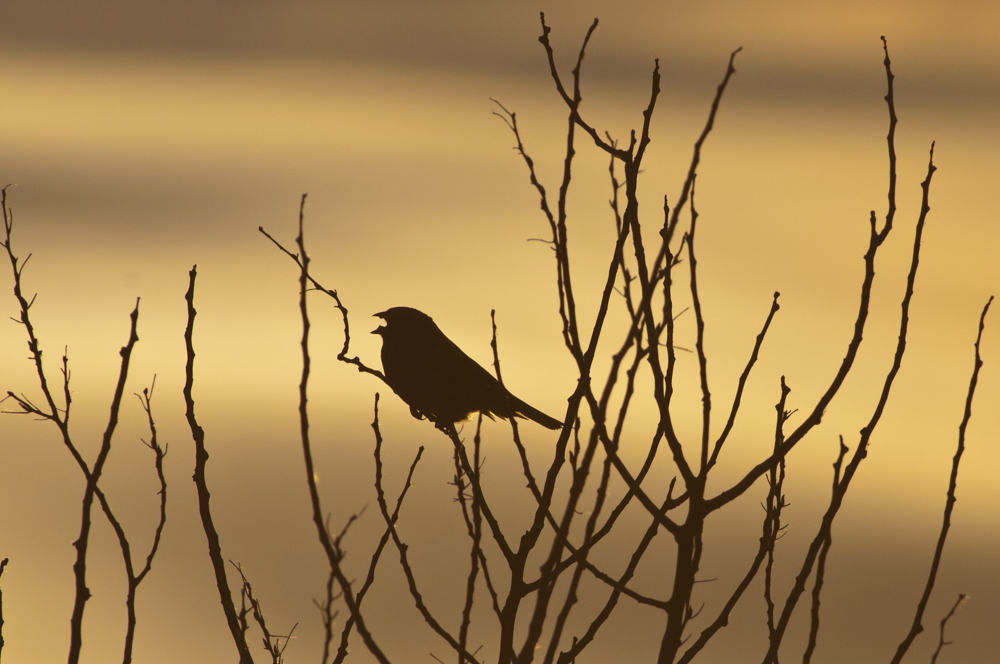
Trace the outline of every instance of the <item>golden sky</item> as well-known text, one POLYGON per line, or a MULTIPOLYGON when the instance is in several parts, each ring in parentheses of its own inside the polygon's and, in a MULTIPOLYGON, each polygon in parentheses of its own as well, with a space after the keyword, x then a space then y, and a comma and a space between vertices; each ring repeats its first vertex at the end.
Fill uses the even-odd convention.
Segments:
MULTIPOLYGON (((1000 288, 996 194, 1000 174, 1000 8, 989 2, 315 2, 31 2, 5 1, 0 38, 0 173, 15 215, 16 252, 31 255, 25 289, 39 294, 32 311, 50 371, 65 346, 73 368, 74 430, 89 460, 96 454, 131 310, 140 297, 139 337, 127 392, 139 392, 156 376, 154 408, 162 440, 168 441, 169 519, 154 569, 139 591, 138 662, 232 662, 234 654, 214 592, 190 479, 194 459, 182 401, 186 271, 198 264, 196 400, 210 449, 209 480, 226 556, 244 565, 278 632, 298 622, 288 661, 318 661, 322 628, 311 599, 321 595, 326 575, 307 507, 296 421, 299 325, 295 266, 257 232, 258 225, 290 244, 303 191, 314 275, 341 295, 352 314, 354 354, 379 367, 374 313, 399 304, 419 307, 478 362, 489 367, 490 309, 496 309, 505 381, 520 397, 549 414, 562 415, 577 374, 561 342, 551 251, 537 241, 549 232, 508 129, 493 113, 492 96, 517 113, 524 140, 550 193, 558 187, 566 118, 537 39, 543 9, 565 76, 593 17, 601 18, 583 66, 584 115, 621 142, 640 124, 655 57, 664 75, 640 197, 647 224, 656 230, 664 193, 674 201, 730 51, 744 47, 698 171, 699 259, 713 395, 723 411, 776 289, 782 301, 718 479, 738 476, 768 443, 781 374, 792 388, 791 407, 808 409, 844 354, 856 310, 870 210, 885 216, 887 115, 880 35, 887 36, 895 74, 899 165, 897 227, 880 258, 873 310, 858 369, 817 430, 789 459, 789 513, 779 587, 787 589, 823 506, 840 433, 853 449, 891 359, 905 274, 931 140, 937 165, 904 366, 869 454, 836 527, 819 662, 887 661, 909 624, 933 550, 982 307, 1000 288)), ((381 528, 372 492, 371 408, 379 391, 390 486, 398 487, 419 444, 428 446, 401 524, 438 609, 458 623, 447 592, 465 581, 444 543, 462 523, 452 497, 449 444, 380 383, 334 360, 342 338, 337 312, 316 296, 312 400, 317 471, 333 525, 368 506, 347 544, 358 577, 381 528)), ((84 480, 50 425, 7 414, 0 421, 0 556, 11 560, 2 577, 5 653, 13 663, 64 658, 72 599, 72 560, 84 480)), ((1000 656, 1000 546, 997 433, 1000 427, 1000 336, 994 310, 983 339, 984 360, 944 568, 912 657, 928 659, 938 639, 932 628, 961 591, 972 595, 949 626, 948 661, 993 662, 1000 656)), ((614 234, 605 157, 581 136, 570 208, 575 277, 583 320, 592 320, 614 234)), ((141 409, 129 398, 103 484, 142 551, 155 519, 155 488, 141 409)), ((83 662, 119 658, 124 621, 121 559, 107 524, 96 517, 83 662)), ((418 618, 388 553, 371 604, 394 662, 451 654, 418 618)), ((708 538, 719 547, 705 554, 706 602, 728 589, 758 540, 762 486, 708 538)), ((504 511, 515 531, 527 494, 505 424, 485 424, 491 484, 510 499, 504 511)), ((641 662, 659 638, 657 616, 625 608, 588 661, 619 661, 623 640, 641 662)), ((38 396, 20 325, 0 325, 0 388, 38 396)), ((728 662, 759 647, 765 635, 759 591, 704 661, 728 662)), ((676 418, 688 435, 700 418, 695 359, 683 355, 676 418)), ((554 436, 531 423, 521 428, 537 463, 543 464, 554 436)), ((639 404, 627 461, 640 464, 650 406, 639 404)), ((652 559, 642 571, 651 591, 666 592, 664 573, 652 559)), ((17 316, 9 274, 3 278, 3 317, 17 316)), ((679 318, 679 345, 693 345, 693 318, 679 318)), ((613 350, 601 346, 598 376, 613 350)))

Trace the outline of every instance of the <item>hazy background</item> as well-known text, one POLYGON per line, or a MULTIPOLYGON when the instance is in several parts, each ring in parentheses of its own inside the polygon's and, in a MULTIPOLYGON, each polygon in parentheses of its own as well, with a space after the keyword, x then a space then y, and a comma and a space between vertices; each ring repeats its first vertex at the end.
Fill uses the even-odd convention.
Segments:
MULTIPOLYGON (((596 127, 625 142, 647 102, 654 57, 663 72, 642 196, 647 223, 656 224, 664 193, 674 200, 730 51, 744 48, 703 158, 698 187, 700 266, 715 403, 723 411, 776 289, 782 302, 745 404, 745 415, 722 459, 721 476, 736 477, 768 444, 781 374, 793 389, 789 406, 808 410, 839 362, 851 333, 871 208, 885 216, 885 79, 879 35, 887 35, 896 76, 899 168, 897 226, 876 268, 879 280, 859 368, 814 434, 789 459, 787 535, 779 547, 779 597, 786 593, 825 500, 839 433, 853 449, 890 361, 929 144, 936 139, 934 182, 906 358, 883 421, 835 528, 817 662, 887 661, 907 630, 933 552, 982 306, 1000 287, 996 193, 1000 176, 1000 9, 992 2, 506 2, 7 2, 0 23, 0 175, 15 213, 15 250, 29 262, 24 288, 39 294, 32 313, 53 381, 64 346, 71 356, 74 432, 89 461, 95 457, 135 299, 141 297, 139 335, 127 392, 139 392, 157 375, 153 407, 167 456, 169 518, 154 569, 139 590, 136 662, 232 662, 236 656, 219 607, 190 479, 194 460, 181 397, 187 272, 198 263, 195 399, 208 439, 211 498, 226 557, 243 563, 276 633, 299 623, 287 661, 318 661, 322 628, 311 599, 321 597, 326 571, 309 515, 297 430, 298 320, 295 266, 256 231, 259 225, 290 244, 303 191, 314 276, 339 291, 352 313, 354 352, 379 367, 374 312, 404 304, 423 309, 468 353, 489 364, 489 311, 496 308, 506 382, 520 398, 561 417, 576 374, 560 338, 551 252, 533 239, 549 233, 508 129, 492 113, 492 96, 517 112, 523 136, 550 193, 557 189, 566 120, 538 41, 538 10, 545 10, 559 61, 567 74, 588 24, 600 17, 583 69, 584 113, 596 127)), ((381 529, 374 500, 371 421, 374 393, 380 390, 388 491, 395 494, 419 444, 428 445, 400 524, 434 608, 454 628, 461 606, 446 594, 464 584, 466 555, 444 546, 461 523, 451 486, 451 446, 382 386, 334 359, 343 335, 329 301, 315 297, 313 435, 320 486, 334 525, 368 506, 345 546, 357 578, 381 529)), ((65 658, 83 477, 50 425, 7 414, 0 419, 0 557, 11 558, 3 577, 5 655, 14 663, 65 658)), ((926 661, 937 642, 936 625, 960 591, 972 595, 950 624, 944 661, 995 662, 1000 655, 1000 496, 998 311, 983 336, 983 368, 944 566, 911 659, 926 661)), ((605 159, 580 138, 570 224, 576 283, 582 318, 591 321, 613 234, 605 159)), ((141 557, 155 525, 156 488, 142 411, 130 397, 102 483, 141 557)), ((124 579, 117 545, 103 517, 95 516, 88 581, 94 594, 85 617, 84 662, 115 661, 124 635, 124 579)), ((451 655, 416 615, 390 550, 368 605, 379 638, 396 662, 451 655)), ((703 599, 728 591, 757 546, 764 484, 707 537, 703 599)), ((647 660, 662 635, 659 614, 625 606, 586 661, 647 660)), ((485 426, 489 487, 506 501, 509 532, 518 533, 517 508, 530 503, 504 424, 485 426)), ((764 651, 763 603, 757 587, 704 661, 758 661, 764 651)), ((39 396, 19 324, 0 324, 0 388, 39 396)), ((671 547, 664 540, 642 570, 641 585, 665 598, 671 547)), ((694 437, 700 394, 690 380, 677 397, 682 434, 694 437)), ((521 428, 536 462, 544 464, 555 436, 531 424, 521 428)), ((639 411, 628 459, 637 464, 649 424, 639 411)), ((694 345, 691 317, 682 320, 677 344, 694 345)), ((4 317, 18 313, 5 275, 4 317)), ((691 377, 694 359, 681 354, 683 380, 691 377)))

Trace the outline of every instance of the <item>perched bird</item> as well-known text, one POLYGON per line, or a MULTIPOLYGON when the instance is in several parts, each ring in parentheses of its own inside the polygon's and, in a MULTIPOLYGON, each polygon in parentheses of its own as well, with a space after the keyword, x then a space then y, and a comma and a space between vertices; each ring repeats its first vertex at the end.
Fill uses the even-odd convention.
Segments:
POLYGON ((396 394, 407 404, 415 417, 425 417, 440 426, 466 420, 473 413, 478 411, 490 417, 510 418, 516 416, 530 419, 552 430, 562 428, 562 422, 541 412, 512 395, 488 372, 445 336, 429 316, 415 309, 407 307, 395 307, 374 315, 385 320, 385 324, 372 331, 382 337, 381 358, 386 381, 396 394))

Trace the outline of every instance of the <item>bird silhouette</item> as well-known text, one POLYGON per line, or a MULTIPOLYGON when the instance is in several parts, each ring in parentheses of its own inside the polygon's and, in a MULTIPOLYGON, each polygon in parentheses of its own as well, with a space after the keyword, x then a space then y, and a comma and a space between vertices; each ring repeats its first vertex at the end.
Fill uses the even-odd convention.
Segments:
POLYGON ((412 414, 419 419, 426 417, 440 427, 468 419, 473 412, 480 412, 489 417, 511 418, 515 416, 530 419, 552 430, 561 429, 562 422, 541 412, 511 394, 488 372, 445 336, 431 318, 418 310, 407 307, 395 307, 374 315, 386 322, 371 333, 382 336, 381 358, 386 382, 409 407, 412 414))

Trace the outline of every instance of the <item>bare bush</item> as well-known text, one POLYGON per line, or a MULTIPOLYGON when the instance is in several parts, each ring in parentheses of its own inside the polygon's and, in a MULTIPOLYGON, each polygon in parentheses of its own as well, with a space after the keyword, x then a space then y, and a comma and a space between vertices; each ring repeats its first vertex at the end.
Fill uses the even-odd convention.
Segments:
MULTIPOLYGON (((790 388, 780 376, 772 450, 720 489, 708 491, 709 480, 739 416, 745 388, 779 308, 776 291, 735 389, 735 400, 724 409, 721 433, 712 436, 712 401, 697 267, 695 187, 702 149, 714 125, 739 49, 731 56, 673 208, 664 196, 663 220, 642 223, 639 208, 640 175, 660 86, 659 64, 654 67, 649 99, 640 128, 631 131, 626 149, 582 115, 580 75, 586 47, 597 26, 596 19, 587 33, 568 82, 558 69, 543 14, 541 38, 556 91, 568 110, 566 150, 555 199, 541 182, 519 131, 516 114, 497 101, 497 113, 509 126, 549 227, 564 344, 578 370, 575 390, 569 397, 563 427, 546 468, 531 465, 514 419, 510 428, 536 508, 525 531, 519 534, 501 524, 494 507, 502 498, 483 489, 478 424, 471 449, 450 423, 436 423, 455 448, 455 484, 470 545, 468 581, 457 632, 428 608, 397 526, 400 505, 390 516, 382 489, 381 435, 376 407, 376 487, 387 534, 394 542, 412 599, 424 621, 454 650, 460 662, 476 662, 481 651, 470 652, 467 637, 478 584, 486 584, 494 621, 489 631, 496 639, 486 650, 500 662, 572 662, 588 648, 624 598, 661 612, 658 663, 691 662, 713 638, 722 638, 733 611, 762 569, 769 645, 762 662, 775 662, 797 608, 809 612, 810 630, 803 661, 809 661, 816 648, 826 559, 832 544, 833 525, 884 412, 893 383, 902 365, 934 167, 932 143, 899 319, 899 334, 892 361, 853 451, 841 440, 828 507, 799 565, 792 588, 782 598, 772 582, 777 544, 783 530, 785 459, 818 425, 856 365, 872 303, 877 259, 896 222, 896 117, 891 66, 885 44, 888 120, 888 207, 881 222, 872 210, 856 316, 843 358, 815 403, 790 408, 790 388), (570 226, 567 210, 579 133, 610 159, 611 206, 617 232, 602 291, 591 295, 599 304, 591 326, 579 318, 569 246, 570 226), (704 551, 706 525, 738 501, 756 500, 749 491, 763 479, 767 485, 760 546, 743 578, 728 581, 732 593, 719 607, 696 606, 693 599, 704 551), (672 398, 677 388, 676 330, 682 296, 689 299, 695 321, 695 349, 702 400, 700 436, 688 441, 678 431, 672 398), (655 536, 664 532, 674 543, 672 562, 661 566, 671 587, 663 599, 631 583, 655 536), (646 456, 641 468, 630 468, 619 455, 625 423, 639 400, 646 400, 658 415, 654 422, 630 420, 629 444, 645 438, 646 456), (655 460, 668 454, 675 474, 665 495, 647 489, 655 460), (636 542, 628 555, 618 557, 614 567, 594 564, 594 550, 611 540, 636 542), (596 606, 579 603, 580 584, 592 578, 604 584, 604 599, 596 606), (615 294, 622 296, 625 333, 617 339, 607 339, 615 294), (626 509, 644 509, 648 525, 644 532, 629 531, 619 518, 626 509), (600 341, 616 347, 607 375, 592 374, 600 341), (653 388, 645 394, 636 391, 636 374, 647 371, 653 388), (802 602, 811 579, 812 591, 805 609, 802 602), (793 413, 801 413, 797 426, 788 426, 793 413)), ((274 242, 300 265, 302 294, 310 287, 332 297, 344 320, 344 347, 337 358, 385 381, 380 372, 349 356, 349 315, 337 293, 321 285, 309 272, 300 219, 297 255, 274 242)), ((948 524, 964 435, 963 424, 939 546, 912 629, 898 648, 897 662, 921 628, 921 616, 934 583, 948 524)), ((976 368, 968 394, 970 405, 980 364, 977 339, 976 368)), ((500 375, 494 323, 493 348, 497 379, 500 375)), ((370 566, 369 580, 382 550, 381 544, 370 566)))

